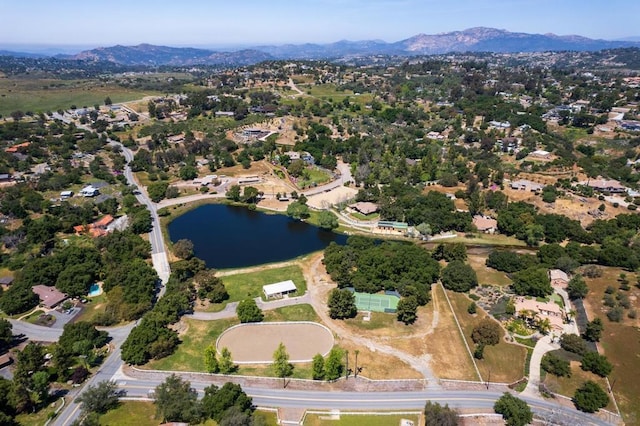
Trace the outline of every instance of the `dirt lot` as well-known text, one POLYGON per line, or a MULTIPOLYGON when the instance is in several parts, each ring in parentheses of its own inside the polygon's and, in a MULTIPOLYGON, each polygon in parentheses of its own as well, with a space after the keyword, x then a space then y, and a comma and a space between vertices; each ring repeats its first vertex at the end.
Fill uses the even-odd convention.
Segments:
POLYGON ((334 205, 340 202, 346 201, 354 198, 358 191, 356 189, 340 186, 330 191, 314 195, 308 197, 308 205, 317 209, 322 209, 326 208, 330 205, 334 205))
POLYGON ((290 362, 308 362, 312 360, 313 356, 319 353, 325 355, 330 351, 334 343, 333 335, 326 327, 315 323, 301 323, 292 322, 288 323, 266 323, 244 324, 230 328, 221 335, 216 344, 219 353, 223 347, 227 347, 233 355, 234 363, 272 363, 274 352, 280 343, 284 344, 290 356, 290 362))

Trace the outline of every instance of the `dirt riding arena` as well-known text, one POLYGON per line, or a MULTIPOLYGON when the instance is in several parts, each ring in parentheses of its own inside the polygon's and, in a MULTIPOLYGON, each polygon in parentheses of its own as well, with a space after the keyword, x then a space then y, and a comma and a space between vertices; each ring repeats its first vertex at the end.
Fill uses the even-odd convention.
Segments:
POLYGON ((273 354, 281 342, 284 344, 290 357, 290 362, 310 362, 315 355, 319 353, 325 355, 330 351, 334 344, 334 338, 332 332, 326 327, 320 324, 312 322, 275 322, 271 323, 250 323, 233 326, 223 332, 216 342, 216 347, 219 353, 225 346, 229 349, 236 364, 264 364, 273 362, 273 354))

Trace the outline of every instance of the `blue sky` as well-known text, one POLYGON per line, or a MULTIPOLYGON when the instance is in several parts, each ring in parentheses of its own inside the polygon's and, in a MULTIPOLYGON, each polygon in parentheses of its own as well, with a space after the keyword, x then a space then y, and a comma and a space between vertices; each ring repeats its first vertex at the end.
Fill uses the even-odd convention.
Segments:
POLYGON ((481 26, 500 28, 515 32, 573 34, 596 38, 615 39, 640 35, 640 1, 636 0, 337 0, 127 0, 88 1, 68 0, 5 1, 0 18, 0 46, 38 45, 110 46, 116 44, 132 45, 146 43, 176 46, 200 46, 209 47, 314 42, 321 43, 345 39, 352 40, 376 39, 396 41, 421 33, 431 34, 481 26))

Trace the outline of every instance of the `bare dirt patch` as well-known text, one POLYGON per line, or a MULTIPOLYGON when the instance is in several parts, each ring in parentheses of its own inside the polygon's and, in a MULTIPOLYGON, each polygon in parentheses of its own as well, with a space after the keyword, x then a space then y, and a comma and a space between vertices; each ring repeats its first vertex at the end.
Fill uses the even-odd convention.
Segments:
POLYGON ((310 322, 290 322, 286 323, 262 323, 242 324, 228 329, 221 335, 215 345, 219 352, 224 346, 229 349, 233 355, 234 363, 271 363, 273 354, 279 344, 283 343, 289 353, 291 362, 308 362, 312 360, 313 356, 319 353, 325 355, 330 351, 334 343, 333 335, 327 328, 319 324, 310 322))

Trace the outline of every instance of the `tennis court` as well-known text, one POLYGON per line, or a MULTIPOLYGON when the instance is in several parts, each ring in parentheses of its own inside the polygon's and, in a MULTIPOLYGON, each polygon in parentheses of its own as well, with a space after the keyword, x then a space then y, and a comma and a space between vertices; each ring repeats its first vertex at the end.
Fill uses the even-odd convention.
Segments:
POLYGON ((396 312, 399 299, 397 296, 392 295, 374 294, 354 292, 356 300, 356 306, 359 311, 370 311, 392 313, 396 312))

